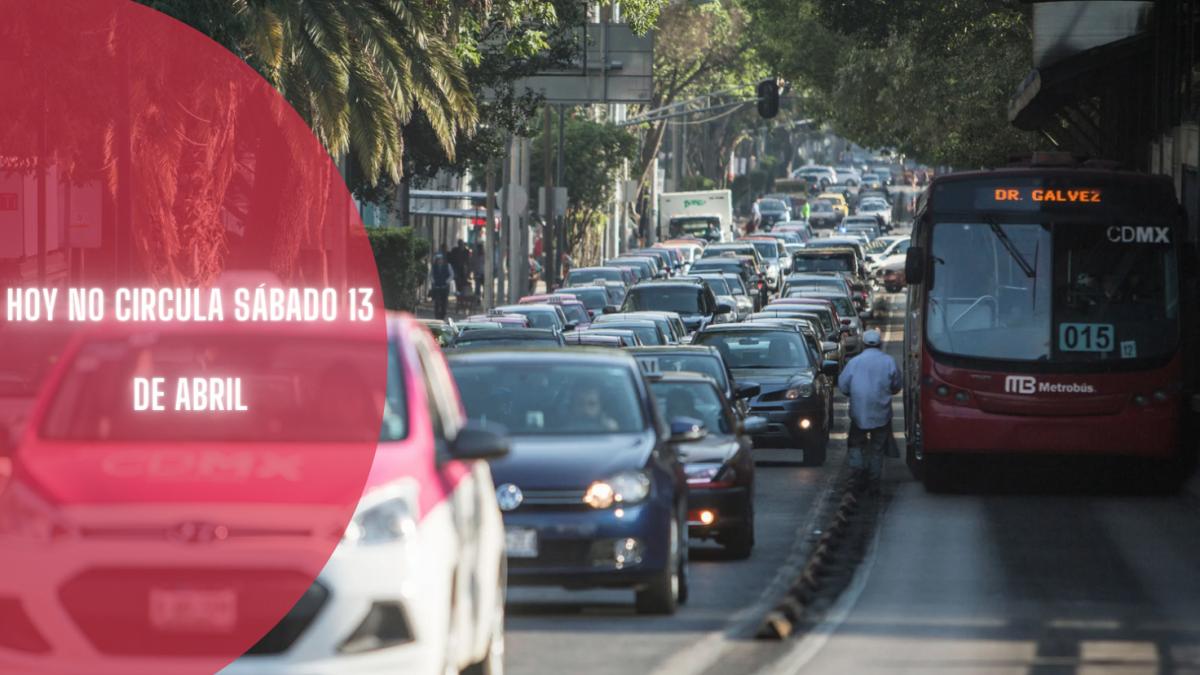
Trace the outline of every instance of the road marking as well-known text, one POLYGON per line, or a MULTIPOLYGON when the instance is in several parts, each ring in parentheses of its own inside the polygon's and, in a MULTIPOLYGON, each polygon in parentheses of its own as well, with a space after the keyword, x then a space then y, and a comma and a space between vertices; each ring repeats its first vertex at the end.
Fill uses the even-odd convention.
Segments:
MULTIPOLYGON (((832 637, 844 624, 866 588, 877 559, 882 530, 885 525, 884 514, 880 513, 871 541, 862 563, 858 566, 850 583, 820 623, 804 634, 783 656, 759 672, 766 675, 793 675, 799 672, 816 657, 832 637)), ((883 338, 886 347, 892 344, 896 333, 890 321, 885 328, 883 338)), ((895 304, 889 303, 889 317, 896 308, 895 304)), ((899 401, 898 394, 893 400, 893 408, 899 401)), ((886 461, 883 466, 886 475, 887 465, 886 461)))

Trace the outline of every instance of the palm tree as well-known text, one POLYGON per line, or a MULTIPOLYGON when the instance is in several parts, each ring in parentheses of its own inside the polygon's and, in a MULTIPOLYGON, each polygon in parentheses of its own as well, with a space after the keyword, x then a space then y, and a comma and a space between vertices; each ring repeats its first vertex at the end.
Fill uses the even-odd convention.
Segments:
POLYGON ((450 3, 431 3, 409 0, 141 0, 205 32, 241 56, 277 88, 306 121, 332 156, 347 152, 364 176, 400 179, 404 126, 418 110, 428 119, 436 140, 450 158, 454 156, 456 135, 471 133, 477 121, 476 105, 461 60, 454 47, 454 26, 445 23, 450 3))

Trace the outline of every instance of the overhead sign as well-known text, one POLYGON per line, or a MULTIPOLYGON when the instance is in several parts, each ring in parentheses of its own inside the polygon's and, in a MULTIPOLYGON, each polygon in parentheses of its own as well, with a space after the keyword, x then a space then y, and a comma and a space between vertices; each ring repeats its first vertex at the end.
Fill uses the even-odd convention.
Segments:
POLYGON ((627 24, 593 23, 577 31, 577 55, 573 62, 563 69, 543 71, 516 84, 518 90, 523 88, 542 95, 548 103, 558 104, 617 103, 651 103, 653 91, 653 32, 637 36, 627 24))

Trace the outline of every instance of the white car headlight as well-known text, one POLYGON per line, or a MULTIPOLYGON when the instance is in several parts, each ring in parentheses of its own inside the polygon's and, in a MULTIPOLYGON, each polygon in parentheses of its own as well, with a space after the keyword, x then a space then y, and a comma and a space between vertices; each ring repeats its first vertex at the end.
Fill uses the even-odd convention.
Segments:
POLYGON ((76 532, 62 514, 23 483, 12 480, 0 494, 0 537, 37 544, 50 544, 71 536, 76 532))
POLYGON ((649 477, 645 472, 633 471, 620 473, 606 480, 593 482, 586 491, 583 501, 594 509, 605 509, 617 504, 635 504, 641 502, 649 495, 651 484, 649 477))
POLYGON ((374 490, 363 497, 343 536, 343 544, 366 545, 401 542, 415 535, 417 518, 419 513, 418 490, 417 485, 409 480, 374 490))

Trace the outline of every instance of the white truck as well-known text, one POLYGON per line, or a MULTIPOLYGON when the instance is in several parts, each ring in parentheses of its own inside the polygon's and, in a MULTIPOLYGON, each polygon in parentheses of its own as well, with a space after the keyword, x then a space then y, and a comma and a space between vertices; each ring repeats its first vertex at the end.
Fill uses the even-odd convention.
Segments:
POLYGON ((730 241, 735 238, 732 201, 732 194, 730 190, 714 190, 686 192, 662 193, 659 198, 659 233, 662 238, 671 238, 689 235, 702 238, 711 242, 730 241))

